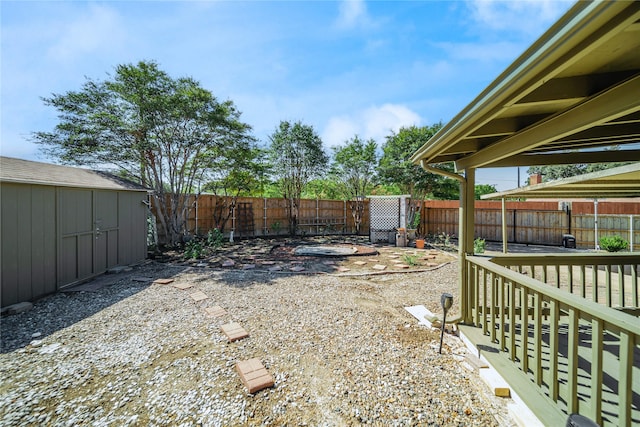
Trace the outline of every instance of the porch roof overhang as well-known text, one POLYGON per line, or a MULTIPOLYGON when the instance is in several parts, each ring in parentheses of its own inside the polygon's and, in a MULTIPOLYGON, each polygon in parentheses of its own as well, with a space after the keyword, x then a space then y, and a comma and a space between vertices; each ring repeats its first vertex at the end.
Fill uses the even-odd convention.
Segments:
POLYGON ((473 168, 604 162, 640 160, 640 30, 640 2, 612 1, 578 2, 466 107, 415 153, 411 159, 414 163, 425 165, 453 161, 457 170, 473 168), (615 145, 618 150, 607 150, 615 145))
POLYGON ((500 199, 525 197, 530 198, 581 198, 600 199, 616 197, 640 197, 640 162, 610 169, 539 184, 518 188, 501 192, 483 195, 481 199, 500 199))

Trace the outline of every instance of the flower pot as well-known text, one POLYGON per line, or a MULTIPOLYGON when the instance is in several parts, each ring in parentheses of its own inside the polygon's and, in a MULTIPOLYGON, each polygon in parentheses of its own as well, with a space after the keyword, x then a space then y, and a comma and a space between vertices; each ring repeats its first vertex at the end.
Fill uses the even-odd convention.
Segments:
POLYGON ((408 228, 407 231, 407 236, 408 240, 414 240, 416 239, 416 235, 417 229, 412 229, 408 228))
POLYGON ((419 249, 424 249, 425 241, 424 239, 416 239, 415 244, 416 242, 416 248, 419 249))

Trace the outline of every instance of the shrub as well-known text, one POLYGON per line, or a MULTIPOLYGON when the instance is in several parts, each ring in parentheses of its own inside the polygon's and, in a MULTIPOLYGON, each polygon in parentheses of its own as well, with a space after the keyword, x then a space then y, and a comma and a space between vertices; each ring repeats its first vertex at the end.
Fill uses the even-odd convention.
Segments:
POLYGON ((599 244, 601 249, 603 249, 609 252, 616 252, 625 250, 629 248, 629 243, 624 239, 618 235, 612 236, 606 236, 601 238, 599 244))
POLYGON ((485 251, 485 246, 486 244, 485 239, 477 238, 474 241, 474 253, 479 253, 477 254, 484 253, 485 251))

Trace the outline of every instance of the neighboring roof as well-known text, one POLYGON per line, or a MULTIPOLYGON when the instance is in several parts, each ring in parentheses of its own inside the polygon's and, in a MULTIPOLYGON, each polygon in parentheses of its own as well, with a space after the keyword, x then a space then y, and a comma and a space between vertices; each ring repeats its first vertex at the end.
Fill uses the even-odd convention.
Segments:
POLYGON ((640 162, 628 165, 558 180, 485 195, 480 198, 485 199, 518 198, 524 197, 529 198, 550 198, 577 197, 595 199, 600 199, 618 197, 640 197, 640 162))
POLYGON ((472 168, 640 160, 640 46, 640 1, 579 1, 478 96, 413 155, 412 162, 430 164, 454 160, 457 170, 472 168), (602 150, 617 145, 621 150, 602 150))
POLYGON ((84 169, 25 160, 0 156, 0 182, 5 182, 70 187, 138 191, 147 191, 149 190, 135 183, 105 172, 84 169))

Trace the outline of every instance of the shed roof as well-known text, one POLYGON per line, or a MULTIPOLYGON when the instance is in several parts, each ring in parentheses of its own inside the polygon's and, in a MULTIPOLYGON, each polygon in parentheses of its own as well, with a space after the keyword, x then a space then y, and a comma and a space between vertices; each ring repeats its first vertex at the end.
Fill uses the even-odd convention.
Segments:
POLYGON ((480 198, 485 199, 493 199, 518 197, 537 198, 552 198, 575 197, 601 199, 615 197, 640 197, 640 163, 633 164, 558 180, 485 195, 480 198))
POLYGON ((457 170, 472 168, 622 161, 640 160, 640 39, 640 1, 579 1, 468 105, 412 156, 412 162, 430 164, 454 160, 457 170), (612 146, 618 146, 620 150, 605 150, 612 146))
POLYGON ((106 172, 77 168, 0 156, 0 182, 5 182, 57 186, 114 190, 141 191, 149 191, 144 187, 106 172))

